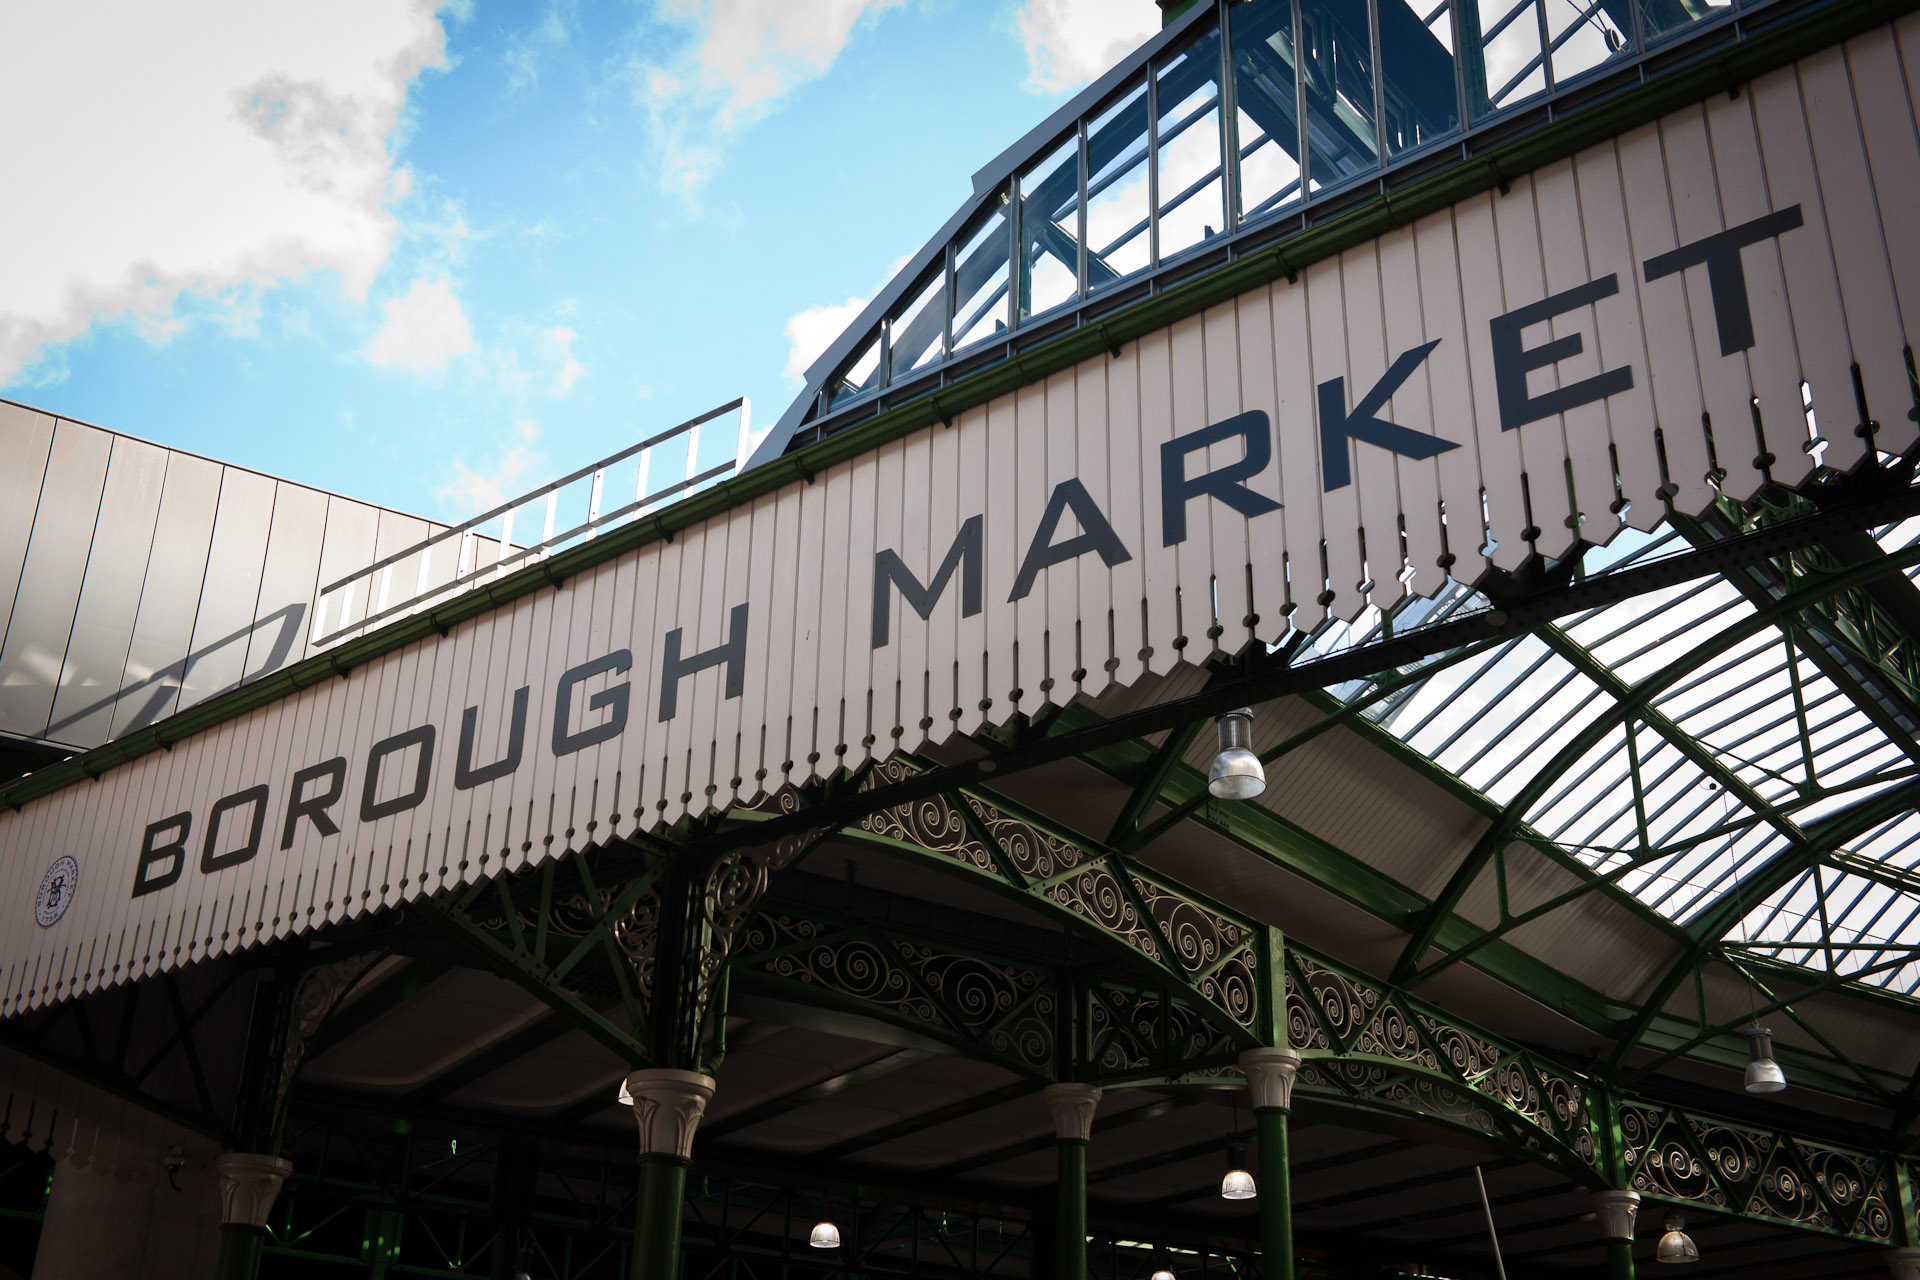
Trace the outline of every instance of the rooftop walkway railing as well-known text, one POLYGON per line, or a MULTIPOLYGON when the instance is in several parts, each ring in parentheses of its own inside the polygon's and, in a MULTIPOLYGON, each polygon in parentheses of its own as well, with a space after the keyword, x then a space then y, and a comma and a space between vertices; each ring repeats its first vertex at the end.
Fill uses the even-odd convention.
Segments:
POLYGON ((449 598, 594 536, 608 525, 636 519, 658 507, 737 473, 751 446, 750 402, 739 397, 392 554, 320 588, 313 616, 313 647, 330 645, 392 618, 425 610, 449 598), (714 461, 711 425, 736 411, 740 414, 730 456, 714 461))

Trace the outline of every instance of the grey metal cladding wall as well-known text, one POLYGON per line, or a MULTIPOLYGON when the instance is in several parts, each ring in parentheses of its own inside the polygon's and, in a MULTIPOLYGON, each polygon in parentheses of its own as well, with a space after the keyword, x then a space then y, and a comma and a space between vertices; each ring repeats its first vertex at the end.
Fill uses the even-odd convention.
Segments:
POLYGON ((78 747, 93 747, 307 655, 313 604, 319 586, 445 527, 0 400, 0 609, 0 732, 78 747))

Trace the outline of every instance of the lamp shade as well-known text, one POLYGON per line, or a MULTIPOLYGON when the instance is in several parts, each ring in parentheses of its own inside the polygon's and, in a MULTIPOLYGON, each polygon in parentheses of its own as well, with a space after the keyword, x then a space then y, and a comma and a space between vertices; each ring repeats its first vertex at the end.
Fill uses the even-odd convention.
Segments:
POLYGON ((1257 1194, 1255 1182, 1250 1173, 1244 1170, 1231 1170, 1223 1178, 1221 1189, 1222 1197, 1231 1200, 1242 1200, 1254 1198, 1257 1194))
POLYGON ((1784 1073, 1772 1056, 1771 1031, 1756 1024, 1743 1030, 1748 1042, 1750 1060, 1745 1073, 1745 1088, 1747 1092, 1757 1094, 1775 1093, 1785 1089, 1787 1082, 1784 1073))
POLYGON ((1266 786, 1263 767, 1251 748, 1251 709, 1241 708, 1222 714, 1217 720, 1219 750, 1210 768, 1208 788, 1211 795, 1219 799, 1242 800, 1254 798, 1263 792, 1266 786))
POLYGON ((841 1243, 841 1237, 836 1225, 832 1222, 823 1220, 814 1226, 810 1235, 809 1244, 814 1249, 837 1249, 841 1243))
POLYGON ((1163 1266, 1152 1273, 1151 1280, 1177 1280, 1173 1272, 1163 1266))
POLYGON ((1229 1148, 1229 1169, 1223 1178, 1221 1186, 1221 1197, 1230 1200, 1242 1200, 1254 1198, 1257 1194, 1255 1180, 1246 1168, 1245 1149, 1243 1145, 1235 1144, 1229 1148))
POLYGON ((1666 1220, 1664 1233, 1657 1244, 1655 1258, 1658 1263, 1675 1264, 1691 1263, 1699 1260, 1699 1252, 1695 1243, 1683 1230, 1683 1219, 1676 1214, 1666 1220))

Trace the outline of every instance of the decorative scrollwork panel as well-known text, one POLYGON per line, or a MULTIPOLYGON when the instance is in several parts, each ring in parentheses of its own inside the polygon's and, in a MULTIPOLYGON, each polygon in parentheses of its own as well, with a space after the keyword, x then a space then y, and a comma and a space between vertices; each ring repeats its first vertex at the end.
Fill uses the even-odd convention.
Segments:
POLYGON ((1619 1111, 1624 1160, 1632 1187, 1646 1194, 1817 1231, 1889 1243, 1897 1235, 1885 1162, 1878 1157, 1743 1125, 1626 1104, 1619 1111))

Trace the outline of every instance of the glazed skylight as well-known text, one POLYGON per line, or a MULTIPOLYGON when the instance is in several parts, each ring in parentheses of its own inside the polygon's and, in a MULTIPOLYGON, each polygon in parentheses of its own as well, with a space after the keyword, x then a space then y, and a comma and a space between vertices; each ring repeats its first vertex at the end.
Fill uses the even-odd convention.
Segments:
MULTIPOLYGON (((1552 846, 1581 862, 1652 911, 1726 947, 1912 994, 1920 990, 1911 932, 1920 921, 1920 821, 1912 812, 1919 768, 1907 708, 1888 694, 1898 679, 1832 642, 1844 622, 1812 609, 1773 609, 1786 592, 1817 590, 1817 577, 1786 580, 1776 567, 1744 592, 1728 577, 1714 576, 1559 620, 1547 628, 1453 660, 1365 711, 1373 721, 1500 806, 1520 805, 1519 842, 1552 846)), ((1586 573, 1622 568, 1690 547, 1678 533, 1665 528, 1651 536, 1625 531, 1609 548, 1589 551, 1586 573)), ((1397 627, 1487 605, 1485 597, 1454 584, 1439 600, 1402 611, 1397 627)), ((1883 552, 1908 551, 1920 536, 1920 521, 1878 531, 1883 552)), ((1366 640, 1377 615, 1352 634, 1316 637, 1316 647, 1366 640)), ((1329 691, 1347 702, 1367 698, 1378 685, 1360 681, 1329 691)))

